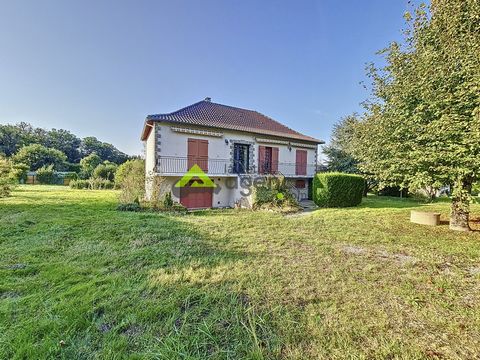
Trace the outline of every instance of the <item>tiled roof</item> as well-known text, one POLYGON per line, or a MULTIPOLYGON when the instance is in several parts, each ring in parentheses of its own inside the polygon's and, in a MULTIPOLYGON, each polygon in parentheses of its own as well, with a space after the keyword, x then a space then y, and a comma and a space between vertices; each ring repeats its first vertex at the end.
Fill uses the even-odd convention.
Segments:
MULTIPOLYGON (((316 143, 323 143, 323 141, 302 134, 256 111, 238 108, 215 103, 211 102, 208 98, 196 103, 171 113, 151 115, 147 116, 146 122, 162 121, 207 127, 242 131, 259 134, 271 135, 284 138, 300 140, 316 143)), ((146 138, 148 134, 147 129, 143 130, 142 139, 146 138)))

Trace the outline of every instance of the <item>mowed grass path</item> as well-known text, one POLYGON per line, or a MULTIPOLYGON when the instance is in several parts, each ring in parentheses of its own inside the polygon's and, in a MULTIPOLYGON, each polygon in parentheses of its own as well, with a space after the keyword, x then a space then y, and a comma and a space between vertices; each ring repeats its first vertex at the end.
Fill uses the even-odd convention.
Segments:
MULTIPOLYGON (((472 359, 480 355, 480 233, 450 233, 448 225, 432 228, 408 223, 409 211, 413 208, 441 211, 445 220, 448 213, 448 203, 422 205, 400 199, 368 198, 360 208, 319 210, 306 216, 288 217, 267 212, 235 211, 206 211, 185 215, 169 215, 154 213, 126 213, 116 211, 116 193, 112 191, 81 191, 58 187, 22 186, 11 197, 0 202, 0 359, 136 359, 429 359, 433 358, 472 359)), ((473 206, 474 213, 480 214, 480 206, 473 206)))

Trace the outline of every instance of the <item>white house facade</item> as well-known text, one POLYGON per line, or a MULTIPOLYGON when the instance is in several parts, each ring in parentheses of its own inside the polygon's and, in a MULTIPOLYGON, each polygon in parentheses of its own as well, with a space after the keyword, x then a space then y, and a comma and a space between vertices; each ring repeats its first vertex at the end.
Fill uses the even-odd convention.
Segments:
POLYGON ((214 103, 208 98, 197 103, 169 114, 150 115, 146 119, 142 135, 145 147, 146 176, 147 174, 146 191, 147 198, 151 197, 159 183, 151 180, 156 177, 161 177, 161 192, 171 191, 174 199, 190 209, 200 208, 246 206, 251 206, 251 191, 254 185, 269 175, 280 175, 285 177, 292 193, 300 200, 308 198, 312 180, 317 168, 318 145, 324 142, 299 133, 257 112, 214 103), (216 188, 193 187, 187 186, 180 188, 174 186, 188 171, 195 163, 213 182, 216 188))

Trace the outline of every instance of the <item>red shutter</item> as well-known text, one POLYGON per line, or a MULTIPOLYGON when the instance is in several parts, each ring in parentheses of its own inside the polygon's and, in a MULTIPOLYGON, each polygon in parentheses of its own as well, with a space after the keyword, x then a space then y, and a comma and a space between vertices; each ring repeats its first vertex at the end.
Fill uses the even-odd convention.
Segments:
POLYGON ((272 174, 276 174, 278 172, 279 154, 279 148, 277 147, 272 147, 272 159, 271 170, 272 174))
POLYGON ((188 155, 188 171, 193 165, 197 164, 204 172, 208 172, 208 140, 194 139, 188 138, 188 147, 187 151, 188 155))
POLYGON ((198 164, 203 171, 207 173, 208 171, 208 140, 198 140, 198 164))
POLYGON ((187 163, 188 170, 196 163, 196 159, 198 151, 198 144, 196 140, 197 139, 193 139, 189 138, 188 141, 188 148, 187 152, 188 156, 188 165, 187 163))
POLYGON ((263 146, 259 146, 259 150, 258 165, 258 172, 259 174, 263 174, 264 173, 265 155, 265 147, 263 146))
POLYGON ((307 159, 307 151, 305 150, 296 150, 296 175, 306 175, 307 159))

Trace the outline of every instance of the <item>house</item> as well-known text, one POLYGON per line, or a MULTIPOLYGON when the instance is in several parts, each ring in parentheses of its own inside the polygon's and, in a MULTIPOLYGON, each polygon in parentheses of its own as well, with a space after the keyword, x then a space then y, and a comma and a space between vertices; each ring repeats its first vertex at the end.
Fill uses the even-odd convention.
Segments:
POLYGON ((146 173, 146 195, 149 199, 155 191, 161 192, 172 191, 173 198, 188 208, 232 207, 236 205, 251 206, 251 191, 253 186, 259 183, 267 176, 283 175, 293 194, 300 200, 308 198, 311 185, 317 166, 318 145, 325 142, 297 132, 258 112, 215 103, 208 98, 169 114, 147 115, 141 137, 145 147, 146 173), (186 173, 195 165, 199 173, 204 172, 212 181, 213 186, 206 186, 200 178, 186 173), (187 181, 180 187, 180 179, 187 181), (156 178, 162 180, 157 183, 156 178))

